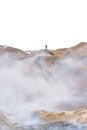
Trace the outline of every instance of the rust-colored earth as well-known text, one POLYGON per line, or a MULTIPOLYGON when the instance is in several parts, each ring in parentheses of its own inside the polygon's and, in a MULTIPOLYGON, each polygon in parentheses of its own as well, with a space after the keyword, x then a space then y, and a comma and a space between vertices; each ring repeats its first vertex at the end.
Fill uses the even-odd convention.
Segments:
MULTIPOLYGON (((31 76, 33 71, 33 68, 36 67, 39 71, 38 70, 39 75, 43 76, 47 82, 48 81, 51 79, 49 77, 53 78, 52 75, 53 72, 55 72, 55 67, 54 67, 56 63, 59 65, 59 69, 62 65, 62 67, 59 72, 62 79, 62 82, 66 82, 67 86, 69 86, 71 82, 68 81, 68 80, 70 76, 68 72, 72 70, 72 75, 76 75, 75 82, 76 84, 78 81, 78 85, 74 86, 72 85, 73 88, 76 89, 75 97, 76 95, 78 99, 81 97, 81 103, 79 99, 79 101, 80 103, 76 105, 78 106, 73 106, 72 104, 66 103, 64 103, 68 105, 64 106, 63 102, 57 107, 64 107, 64 109, 62 109, 66 111, 55 111, 57 112, 48 111, 43 108, 43 110, 39 110, 36 112, 38 117, 46 124, 46 123, 61 122, 72 122, 76 121, 78 123, 87 125, 87 102, 82 101, 85 99, 86 101, 87 97, 87 74, 86 76, 87 70, 87 43, 83 42, 75 46, 70 48, 59 49, 55 50, 44 50, 44 49, 36 51, 23 51, 19 49, 14 48, 7 46, 6 47, 2 46, 0 48, 0 57, 4 57, 2 56, 5 55, 11 56, 11 60, 10 63, 17 60, 20 62, 23 60, 25 61, 24 66, 25 70, 23 71, 27 72, 27 75, 31 76), (68 66, 71 67, 67 69, 67 70, 68 71, 64 70, 64 74, 67 74, 65 78, 62 72, 61 74, 61 69, 63 69, 64 68, 62 64, 60 66, 60 60, 63 60, 72 57, 76 59, 74 60, 79 59, 79 62, 78 64, 74 63, 74 66, 77 65, 76 67, 77 68, 73 70, 72 66, 68 66), (30 60, 33 62, 26 62, 30 60), (44 65, 46 65, 45 69, 44 66, 44 65), (80 64, 80 61, 81 62, 83 63, 80 64), (83 75, 84 77, 81 76, 83 75)), ((8 122, 6 117, 5 117, 3 112, 1 110, 0 119, 0 124, 3 124, 3 121, 6 125, 10 125, 11 129, 12 129, 13 125, 8 122)), ((8 61, 5 63, 8 64, 8 61)), ((68 67, 67 65, 66 69, 68 67)), ((2 61, 1 62, 2 64, 2 61)), ((73 82, 72 83, 73 85, 73 82)))

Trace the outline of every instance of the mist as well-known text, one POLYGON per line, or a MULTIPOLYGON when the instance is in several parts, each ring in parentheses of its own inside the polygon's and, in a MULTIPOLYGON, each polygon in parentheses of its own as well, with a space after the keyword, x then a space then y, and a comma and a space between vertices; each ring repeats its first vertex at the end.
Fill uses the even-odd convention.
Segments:
POLYGON ((66 111, 76 109, 81 107, 86 108, 85 104, 87 103, 86 91, 87 91, 86 83, 87 85, 87 75, 86 70, 87 72, 86 64, 87 66, 87 61, 85 57, 83 58, 79 58, 78 56, 74 55, 75 56, 70 55, 68 58, 60 59, 56 60, 54 64, 50 67, 46 64, 45 63, 43 58, 39 61, 39 65, 35 63, 38 58, 38 55, 33 58, 28 58, 23 60, 19 60, 15 59, 15 60, 11 59, 11 57, 7 55, 3 55, 0 59, 0 110, 1 110, 6 113, 6 115, 10 121, 11 120, 13 123, 17 123, 27 125, 32 125, 41 123, 41 122, 40 118, 36 116, 35 112, 42 110, 51 111, 55 111, 53 112, 60 111, 66 111))

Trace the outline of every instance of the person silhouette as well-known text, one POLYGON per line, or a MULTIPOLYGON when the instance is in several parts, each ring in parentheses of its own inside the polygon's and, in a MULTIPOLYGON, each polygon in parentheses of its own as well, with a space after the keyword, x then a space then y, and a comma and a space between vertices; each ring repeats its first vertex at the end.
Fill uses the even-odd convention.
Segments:
POLYGON ((47 45, 45 45, 45 50, 47 50, 47 45))

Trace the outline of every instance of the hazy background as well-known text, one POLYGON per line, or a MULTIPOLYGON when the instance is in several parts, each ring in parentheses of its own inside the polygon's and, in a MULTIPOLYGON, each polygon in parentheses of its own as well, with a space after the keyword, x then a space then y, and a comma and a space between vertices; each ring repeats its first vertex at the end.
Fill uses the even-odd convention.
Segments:
POLYGON ((13 46, 24 50, 35 49, 39 49, 44 48, 44 44, 48 44, 48 47, 52 49, 63 47, 67 47, 72 46, 82 41, 87 41, 87 0, 0 0, 0 44, 13 46))

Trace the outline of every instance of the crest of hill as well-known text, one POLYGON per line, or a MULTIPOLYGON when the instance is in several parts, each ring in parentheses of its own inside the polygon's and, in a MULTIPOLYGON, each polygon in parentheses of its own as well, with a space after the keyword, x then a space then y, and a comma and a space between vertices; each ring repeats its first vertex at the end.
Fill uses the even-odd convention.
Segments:
POLYGON ((19 60, 28 59, 28 62, 31 57, 32 60, 34 65, 35 64, 38 68, 38 66, 42 66, 42 62, 43 62, 47 65, 50 66, 48 65, 53 65, 56 61, 58 59, 64 59, 65 57, 77 55, 79 57, 86 57, 87 55, 87 44, 86 42, 82 42, 77 45, 73 47, 68 48, 64 48, 55 50, 49 50, 51 49, 44 50, 44 49, 33 51, 29 50, 31 51, 25 51, 12 47, 8 46, 4 46, 0 45, 0 56, 5 55, 7 55, 11 61, 14 60, 19 60))
POLYGON ((25 58, 29 56, 29 54, 24 52, 24 51, 21 50, 13 47, 0 45, 0 55, 6 54, 12 57, 14 57, 18 59, 20 59, 25 58))
POLYGON ((55 50, 48 50, 48 52, 55 56, 62 58, 66 56, 70 55, 74 53, 81 57, 82 56, 86 56, 87 54, 87 43, 86 42, 82 42, 77 45, 73 47, 68 48, 64 48, 55 50))
POLYGON ((35 56, 35 55, 43 57, 51 57, 55 58, 53 57, 59 58, 63 58, 71 54, 72 54, 72 52, 77 54, 79 56, 86 56, 87 54, 87 43, 86 42, 82 42, 77 45, 73 47, 67 48, 63 48, 55 50, 49 50, 51 49, 46 50, 42 49, 43 50, 31 51, 25 51, 12 47, 8 46, 4 46, 0 45, 0 54, 3 53, 7 53, 16 55, 21 58, 22 57, 27 58, 25 57, 35 56))

